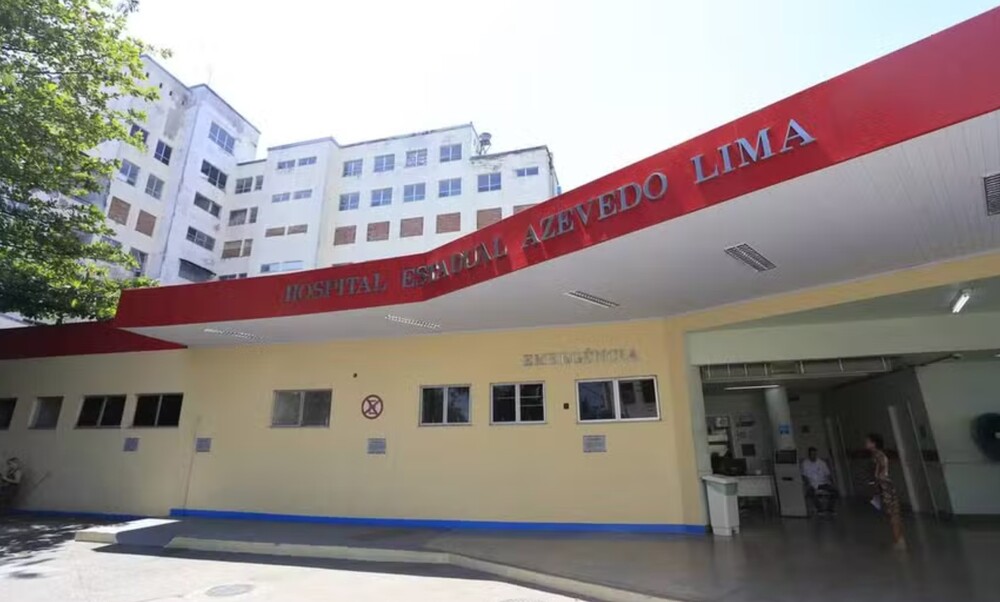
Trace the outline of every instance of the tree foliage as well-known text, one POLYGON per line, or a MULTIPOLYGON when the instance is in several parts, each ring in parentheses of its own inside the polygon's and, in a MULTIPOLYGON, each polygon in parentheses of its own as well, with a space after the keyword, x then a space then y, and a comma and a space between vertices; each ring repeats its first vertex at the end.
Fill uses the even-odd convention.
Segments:
POLYGON ((153 49, 126 33, 126 19, 137 7, 137 0, 0 0, 0 312, 17 312, 32 319, 61 321, 66 318, 101 319, 113 316, 121 288, 155 284, 147 278, 113 279, 112 268, 126 274, 137 265, 129 253, 101 240, 112 233, 100 208, 80 200, 102 197, 116 163, 100 157, 95 149, 109 141, 122 141, 143 148, 143 141, 129 136, 129 121, 142 121, 145 115, 130 107, 158 97, 154 88, 145 85, 141 54, 153 49), (141 100, 129 103, 127 96, 141 100))

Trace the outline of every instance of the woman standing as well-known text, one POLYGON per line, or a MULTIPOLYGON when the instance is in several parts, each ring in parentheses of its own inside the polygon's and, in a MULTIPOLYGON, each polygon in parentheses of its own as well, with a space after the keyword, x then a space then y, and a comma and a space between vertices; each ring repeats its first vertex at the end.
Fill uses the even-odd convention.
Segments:
POLYGON ((882 509, 888 517, 892 531, 894 546, 897 550, 906 550, 906 543, 903 532, 900 505, 899 500, 889 474, 889 464, 887 456, 884 451, 884 441, 880 435, 873 433, 867 436, 865 447, 871 454, 873 462, 873 479, 882 509))

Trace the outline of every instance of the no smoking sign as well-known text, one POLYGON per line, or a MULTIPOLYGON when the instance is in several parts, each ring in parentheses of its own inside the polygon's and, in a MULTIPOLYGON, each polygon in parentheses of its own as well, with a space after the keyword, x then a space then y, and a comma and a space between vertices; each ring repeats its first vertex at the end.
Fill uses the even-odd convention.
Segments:
POLYGON ((361 410, 364 417, 372 420, 377 418, 383 413, 384 405, 382 398, 377 395, 372 394, 365 397, 362 402, 361 410))

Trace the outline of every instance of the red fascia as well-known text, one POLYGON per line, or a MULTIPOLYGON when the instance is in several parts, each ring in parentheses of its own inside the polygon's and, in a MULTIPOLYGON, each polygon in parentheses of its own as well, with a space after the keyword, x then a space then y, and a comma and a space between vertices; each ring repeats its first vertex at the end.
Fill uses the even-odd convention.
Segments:
POLYGON ((184 345, 160 340, 116 328, 106 321, 48 326, 41 326, 4 329, 0 334, 0 360, 34 357, 44 357, 161 350, 184 349, 184 345))

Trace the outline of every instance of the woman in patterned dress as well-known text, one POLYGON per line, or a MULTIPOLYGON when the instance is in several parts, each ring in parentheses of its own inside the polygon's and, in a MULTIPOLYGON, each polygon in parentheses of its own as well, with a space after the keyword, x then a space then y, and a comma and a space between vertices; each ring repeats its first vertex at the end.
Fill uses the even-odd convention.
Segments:
POLYGON ((873 462, 873 480, 882 508, 889 520, 895 549, 902 550, 906 548, 906 542, 903 532, 900 505, 899 499, 889 474, 889 464, 887 456, 884 451, 884 440, 880 435, 873 433, 867 436, 865 447, 871 454, 873 462))

